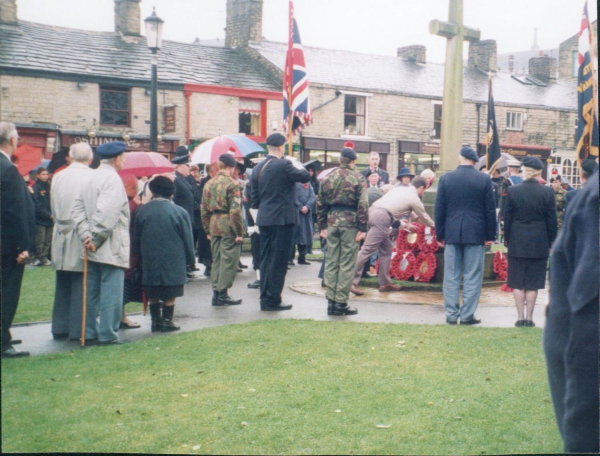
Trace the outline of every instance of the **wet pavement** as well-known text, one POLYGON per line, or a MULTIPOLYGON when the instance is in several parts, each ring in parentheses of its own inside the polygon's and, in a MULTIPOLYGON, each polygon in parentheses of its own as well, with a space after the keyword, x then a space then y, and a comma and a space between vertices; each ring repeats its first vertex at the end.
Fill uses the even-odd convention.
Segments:
MULTIPOLYGON (((154 337, 164 337, 184 331, 193 331, 211 327, 243 323, 258 320, 301 319, 388 323, 431 324, 446 324, 442 293, 427 291, 402 291, 394 293, 381 293, 376 289, 365 288, 366 294, 360 297, 351 296, 351 304, 359 309, 358 315, 343 317, 327 316, 324 292, 317 277, 321 263, 315 262, 308 266, 294 265, 288 272, 283 297, 285 303, 293 304, 293 310, 281 312, 261 312, 259 304, 259 290, 248 289, 247 285, 255 280, 255 274, 250 267, 237 274, 236 282, 229 293, 232 297, 244 299, 242 305, 230 307, 215 307, 211 305, 212 292, 209 280, 200 273, 185 287, 185 296, 177 299, 174 322, 180 326, 182 330, 174 333, 150 333, 150 315, 134 314, 129 318, 142 325, 140 329, 120 330, 120 336, 131 341, 154 337)), ((481 327, 496 327, 513 328, 516 320, 516 313, 512 293, 501 292, 499 288, 484 288, 476 317, 482 319, 481 327)), ((30 351, 32 355, 37 355, 79 349, 79 342, 53 341, 49 322, 16 325, 11 328, 13 338, 24 340, 18 349, 30 351)), ((548 296, 546 290, 540 290, 534 315, 534 321, 538 327, 543 327, 548 296)), ((242 263, 251 265, 251 257, 242 257, 242 263)), ((470 327, 457 327, 457 330, 468 330, 470 327)))

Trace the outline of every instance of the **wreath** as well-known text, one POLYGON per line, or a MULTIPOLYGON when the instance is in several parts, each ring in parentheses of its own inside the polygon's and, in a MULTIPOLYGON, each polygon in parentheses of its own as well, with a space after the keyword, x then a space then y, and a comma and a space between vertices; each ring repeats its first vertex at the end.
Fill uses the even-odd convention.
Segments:
POLYGON ((512 292, 515 290, 511 288, 505 283, 501 286, 501 291, 506 292, 512 292))
POLYGON ((501 281, 505 281, 507 279, 507 275, 508 263, 506 255, 499 251, 497 251, 494 256, 493 263, 493 270, 496 274, 497 279, 501 281))
POLYGON ((415 264, 415 257, 413 252, 407 250, 405 251, 399 251, 394 257, 391 262, 390 269, 390 277, 400 280, 407 280, 413 275, 415 264))
POLYGON ((435 274, 437 267, 437 262, 434 254, 432 253, 421 252, 415 261, 415 265, 413 275, 416 282, 421 282, 426 283, 430 282, 435 274))
POLYGON ((397 238, 396 245, 399 251, 403 251, 410 250, 415 251, 419 250, 419 246, 421 241, 424 236, 424 226, 419 224, 412 224, 417 227, 417 231, 414 232, 410 232, 404 229, 400 230, 397 238))
POLYGON ((419 225, 419 243, 418 247, 421 252, 428 253, 435 253, 439 248, 437 241, 435 230, 433 227, 426 227, 423 225, 419 225))

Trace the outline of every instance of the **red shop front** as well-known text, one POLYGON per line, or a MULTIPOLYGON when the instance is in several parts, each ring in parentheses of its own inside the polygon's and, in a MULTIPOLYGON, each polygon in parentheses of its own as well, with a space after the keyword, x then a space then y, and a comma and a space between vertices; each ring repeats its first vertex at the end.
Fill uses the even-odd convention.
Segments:
MULTIPOLYGON (((122 135, 99 133, 91 137, 86 133, 72 132, 63 131, 61 137, 61 143, 63 147, 68 147, 73 144, 80 143, 87 143, 94 149, 103 144, 116 141, 121 141, 125 142, 127 146, 126 151, 131 152, 145 151, 146 152, 150 150, 150 143, 148 135, 132 135, 125 140, 122 135)), ((174 153, 180 143, 180 138, 167 136, 162 138, 158 143, 158 152, 170 159, 174 157, 174 153)))

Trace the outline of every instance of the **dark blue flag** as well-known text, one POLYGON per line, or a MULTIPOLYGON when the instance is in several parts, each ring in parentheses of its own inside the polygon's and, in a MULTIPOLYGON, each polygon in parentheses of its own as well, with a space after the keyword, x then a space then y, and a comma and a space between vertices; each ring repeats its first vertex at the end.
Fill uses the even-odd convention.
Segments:
POLYGON ((488 115, 486 145, 486 167, 490 174, 495 170, 498 165, 501 158, 501 153, 496 121, 494 101, 493 96, 492 81, 490 76, 489 82, 488 115))

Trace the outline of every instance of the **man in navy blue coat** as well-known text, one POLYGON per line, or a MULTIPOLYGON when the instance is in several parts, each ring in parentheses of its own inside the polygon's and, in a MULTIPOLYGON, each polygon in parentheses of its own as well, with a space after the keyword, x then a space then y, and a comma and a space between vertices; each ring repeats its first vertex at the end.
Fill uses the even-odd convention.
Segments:
POLYGON ((259 227, 261 252, 260 269, 261 293, 260 302, 262 311, 277 311, 291 309, 292 305, 283 305, 281 296, 287 271, 287 265, 292 252, 294 228, 298 221, 298 212, 295 203, 295 182, 307 183, 310 179, 309 172, 303 167, 301 163, 283 158, 284 148, 286 138, 277 132, 267 137, 267 146, 269 153, 264 161, 257 165, 253 171, 251 181, 251 207, 259 210, 256 223, 259 227))
POLYGON ((474 167, 479 160, 473 148, 465 147, 460 152, 459 165, 457 169, 442 176, 439 183, 435 205, 435 225, 437 238, 441 245, 445 246, 444 257, 444 273, 443 290, 446 313, 446 323, 455 325, 460 318, 461 325, 479 324, 481 320, 474 318, 482 286, 484 259, 484 245, 490 245, 496 236, 495 205, 490 176, 477 171, 474 167), (460 308, 460 283, 464 268, 463 299, 463 306, 460 308))
POLYGON ((598 379, 599 335, 598 331, 599 319, 599 234, 598 173, 597 169, 572 202, 565 215, 562 230, 552 250, 550 274, 550 297, 544 334, 544 344, 549 382, 558 427, 563 438, 565 453, 599 453, 599 400, 598 379))

